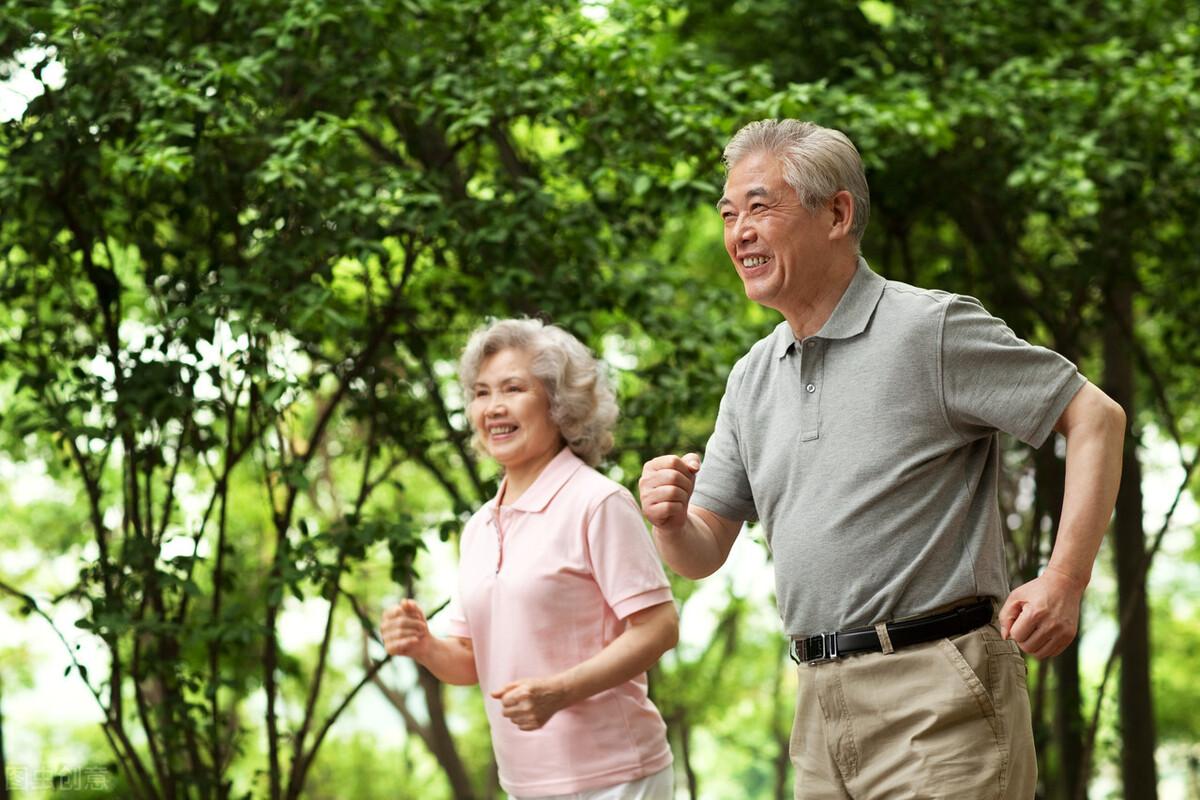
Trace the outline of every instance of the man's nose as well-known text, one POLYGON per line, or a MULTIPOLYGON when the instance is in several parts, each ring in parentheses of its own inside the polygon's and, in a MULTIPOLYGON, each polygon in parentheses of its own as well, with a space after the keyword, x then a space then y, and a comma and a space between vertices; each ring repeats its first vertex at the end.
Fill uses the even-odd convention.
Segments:
POLYGON ((753 241, 756 235, 753 225, 748 217, 742 215, 736 220, 733 233, 735 242, 748 242, 753 241))

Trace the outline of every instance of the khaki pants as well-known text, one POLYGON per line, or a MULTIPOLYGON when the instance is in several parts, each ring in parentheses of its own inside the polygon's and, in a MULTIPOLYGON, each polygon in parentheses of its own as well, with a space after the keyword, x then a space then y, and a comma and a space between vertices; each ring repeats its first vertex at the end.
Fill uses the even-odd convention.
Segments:
POLYGON ((795 796, 799 800, 934 800, 1031 799, 1035 793, 1036 765, 1024 660, 1014 642, 1002 640, 997 627, 991 624, 962 635, 904 648, 888 654, 870 653, 813 665, 799 664, 799 691, 789 752, 796 771, 795 796))

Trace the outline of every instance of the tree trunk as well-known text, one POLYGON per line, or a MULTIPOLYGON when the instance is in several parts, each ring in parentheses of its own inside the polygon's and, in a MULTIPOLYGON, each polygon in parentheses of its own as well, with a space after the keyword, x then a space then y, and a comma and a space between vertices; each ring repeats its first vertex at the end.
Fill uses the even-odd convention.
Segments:
MULTIPOLYGON (((1083 627, 1068 647, 1051 662, 1055 680, 1053 719, 1054 740, 1057 752, 1057 773, 1049 777, 1050 792, 1049 796, 1068 799, 1077 797, 1081 778, 1080 770, 1083 748, 1082 698, 1079 675, 1079 643, 1083 627)), ((1049 518, 1052 535, 1056 540, 1064 491, 1062 461, 1055 455, 1055 442, 1051 440, 1035 453, 1037 476, 1038 505, 1049 518)))
POLYGON ((1123 458, 1123 472, 1117 499, 1113 540, 1120 615, 1129 614, 1128 623, 1121 631, 1121 662, 1119 680, 1119 708, 1121 736, 1121 768, 1125 797, 1152 800, 1157 798, 1155 755, 1156 739, 1150 679, 1149 617, 1142 566, 1145 558, 1141 472, 1133 426, 1135 419, 1134 355, 1127 339, 1133 334, 1132 288, 1128 279, 1118 278, 1110 295, 1112 313, 1105 324, 1104 343, 1106 390, 1125 409, 1128 420, 1123 458))
POLYGON ((5 754, 3 734, 3 680, 0 676, 0 800, 9 800, 10 796, 8 788, 8 775, 5 754))
POLYGON ((1057 686, 1055 694, 1054 729, 1059 758, 1059 772, 1055 796, 1067 799, 1078 796, 1080 784, 1085 779, 1080 770, 1082 761, 1084 724, 1081 713, 1082 699, 1079 676, 1079 638, 1077 637, 1053 662, 1057 686))
POLYGON ((680 745, 680 754, 683 761, 683 765, 688 788, 688 797, 692 800, 699 800, 698 789, 698 780, 691 761, 691 727, 686 714, 681 714, 678 719, 678 733, 680 745))
POLYGON ((790 660, 781 658, 778 664, 773 690, 774 710, 771 716, 771 732, 776 750, 774 761, 774 800, 786 800, 794 794, 788 780, 790 763, 790 727, 787 715, 780 713, 781 709, 788 709, 787 705, 780 702, 780 695, 787 672, 792 662, 790 660))
POLYGON ((486 772, 486 780, 482 800, 494 800, 501 796, 501 789, 499 781, 498 768, 498 764, 493 754, 489 761, 486 772))
POLYGON ((443 694, 444 684, 423 666, 418 666, 419 681, 425 696, 429 719, 429 729, 432 735, 431 750, 445 772, 450 783, 455 800, 474 800, 476 793, 472 786, 466 769, 458 753, 456 744, 447 724, 446 720, 443 694))

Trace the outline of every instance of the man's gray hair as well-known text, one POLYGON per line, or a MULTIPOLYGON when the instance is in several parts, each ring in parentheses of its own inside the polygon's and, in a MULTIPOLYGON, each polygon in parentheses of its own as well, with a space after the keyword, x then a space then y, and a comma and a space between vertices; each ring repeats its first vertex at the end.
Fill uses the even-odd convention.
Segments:
MULTIPOLYGON (((579 458, 594 467, 613 446, 612 430, 618 417, 618 406, 602 364, 583 343, 561 328, 533 319, 504 319, 482 326, 473 332, 460 359, 459 378, 468 399, 484 361, 500 351, 511 348, 523 351, 531 356, 531 370, 549 396, 550 416, 568 446, 579 458)), ((473 443, 479 445, 478 430, 473 443)))
POLYGON ((785 179, 808 209, 813 212, 839 191, 846 190, 853 196, 854 218, 850 235, 860 244, 869 219, 870 207, 869 190, 860 154, 849 138, 841 131, 794 119, 765 119, 750 123, 740 129, 725 147, 722 157, 728 171, 746 156, 761 153, 773 155, 781 162, 785 179))

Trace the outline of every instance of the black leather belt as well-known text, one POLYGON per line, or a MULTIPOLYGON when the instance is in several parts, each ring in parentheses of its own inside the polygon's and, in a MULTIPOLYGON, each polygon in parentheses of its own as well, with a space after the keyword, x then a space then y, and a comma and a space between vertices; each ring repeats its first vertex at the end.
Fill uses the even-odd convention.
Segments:
MULTIPOLYGON (((984 600, 973 604, 930 616, 885 624, 888 636, 894 649, 962 634, 987 624, 992 618, 992 604, 990 600, 984 600)), ((846 655, 867 652, 882 652, 883 646, 874 628, 868 627, 792 639, 788 654, 797 663, 811 664, 834 660, 846 655)))

